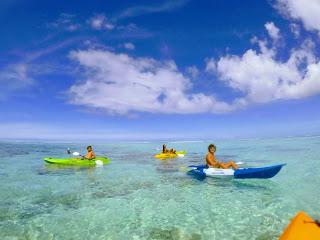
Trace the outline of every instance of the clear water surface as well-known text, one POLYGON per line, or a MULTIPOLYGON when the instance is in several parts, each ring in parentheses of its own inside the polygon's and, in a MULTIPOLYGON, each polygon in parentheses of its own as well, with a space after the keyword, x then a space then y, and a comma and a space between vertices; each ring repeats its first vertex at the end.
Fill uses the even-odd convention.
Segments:
POLYGON ((223 160, 231 159, 244 162, 249 166, 260 166, 281 163, 288 163, 275 178, 267 180, 223 180, 210 178, 203 181, 199 181, 186 175, 184 166, 203 163, 204 156, 209 142, 172 142, 167 145, 189 152, 184 158, 162 161, 152 157, 161 146, 161 142, 129 143, 93 143, 97 155, 106 155, 113 160, 108 166, 82 169, 76 168, 61 168, 43 163, 42 157, 64 157, 66 148, 83 152, 85 144, 31 142, 0 142, 0 239, 156 239, 276 239, 297 211, 304 210, 313 217, 320 217, 320 137, 300 138, 233 140, 215 141, 218 157, 223 160))

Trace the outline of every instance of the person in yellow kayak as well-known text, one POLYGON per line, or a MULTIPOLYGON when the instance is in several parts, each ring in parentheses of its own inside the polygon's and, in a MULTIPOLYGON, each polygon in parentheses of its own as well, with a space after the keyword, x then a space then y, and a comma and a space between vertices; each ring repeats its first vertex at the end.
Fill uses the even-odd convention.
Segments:
POLYGON ((239 168, 237 164, 233 161, 225 162, 227 163, 221 162, 219 162, 215 157, 216 147, 214 144, 210 144, 208 147, 208 153, 206 156, 206 162, 209 167, 220 168, 227 169, 231 167, 236 170, 237 169, 239 168))
POLYGON ((167 154, 165 153, 169 153, 176 154, 176 150, 174 149, 172 149, 168 150, 165 143, 164 145, 163 143, 162 149, 162 153, 167 154))
POLYGON ((93 150, 92 146, 87 146, 87 152, 85 156, 84 155, 83 159, 91 160, 95 158, 96 158, 96 156, 93 150))

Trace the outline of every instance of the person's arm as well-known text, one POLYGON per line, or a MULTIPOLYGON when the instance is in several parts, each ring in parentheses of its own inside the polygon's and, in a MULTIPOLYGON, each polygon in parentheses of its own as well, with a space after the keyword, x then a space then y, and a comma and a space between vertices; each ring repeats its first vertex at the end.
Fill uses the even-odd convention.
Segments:
POLYGON ((96 156, 94 152, 92 151, 91 157, 92 159, 96 158, 96 156))

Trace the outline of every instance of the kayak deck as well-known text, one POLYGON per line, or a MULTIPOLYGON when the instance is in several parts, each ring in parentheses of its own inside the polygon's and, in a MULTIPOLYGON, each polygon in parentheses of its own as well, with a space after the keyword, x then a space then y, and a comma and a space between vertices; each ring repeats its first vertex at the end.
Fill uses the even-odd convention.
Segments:
POLYGON ((160 153, 155 155, 154 157, 162 160, 164 159, 171 158, 175 158, 180 156, 178 155, 183 155, 183 157, 186 153, 186 151, 179 151, 175 153, 160 153))
POLYGON ((192 166, 188 166, 192 169, 187 173, 190 175, 196 175, 201 178, 208 177, 232 177, 238 179, 258 178, 263 179, 271 178, 275 176, 281 169, 285 164, 278 164, 280 165, 275 165, 271 166, 256 168, 240 168, 236 170, 230 169, 213 168, 209 168, 205 165, 192 166))
POLYGON ((320 238, 320 228, 312 218, 305 213, 303 212, 299 212, 292 220, 283 233, 279 239, 280 240, 319 240, 320 238))
POLYGON ((265 179, 274 177, 281 169, 285 164, 278 164, 280 165, 275 165, 271 166, 256 168, 242 168, 234 171, 234 177, 239 179, 244 178, 263 178, 265 179))
POLYGON ((49 158, 44 158, 44 161, 51 164, 56 164, 74 166, 95 166, 97 165, 96 161, 100 160, 103 164, 104 165, 110 163, 111 160, 109 158, 103 157, 97 157, 94 159, 90 160, 86 159, 74 158, 53 158, 47 157, 49 158))

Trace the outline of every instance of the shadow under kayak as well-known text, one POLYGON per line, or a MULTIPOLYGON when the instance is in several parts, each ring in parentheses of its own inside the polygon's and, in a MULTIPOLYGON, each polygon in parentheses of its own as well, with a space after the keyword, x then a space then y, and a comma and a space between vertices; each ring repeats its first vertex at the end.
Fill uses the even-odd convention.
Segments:
POLYGON ((109 164, 111 160, 109 158, 103 157, 97 157, 91 160, 76 158, 51 158, 47 157, 49 158, 44 158, 44 161, 51 164, 56 164, 72 166, 89 166, 104 165, 109 164))
POLYGON ((192 169, 188 172, 189 175, 193 175, 199 178, 210 177, 229 177, 239 179, 257 178, 264 179, 271 178, 275 176, 281 169, 285 164, 280 164, 278 165, 274 165, 265 167, 253 168, 240 168, 236 170, 230 169, 213 168, 209 168, 205 165, 194 165, 188 167, 192 169))

